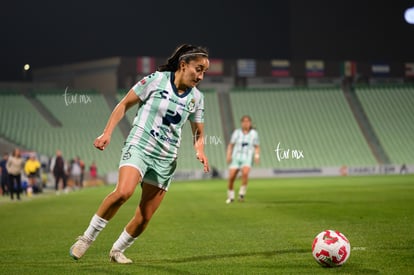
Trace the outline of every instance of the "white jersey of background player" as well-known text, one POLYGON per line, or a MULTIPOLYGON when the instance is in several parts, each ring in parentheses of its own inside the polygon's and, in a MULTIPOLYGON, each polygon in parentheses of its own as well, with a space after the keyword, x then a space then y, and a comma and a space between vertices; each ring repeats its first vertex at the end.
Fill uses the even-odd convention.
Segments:
POLYGON ((252 128, 252 122, 250 116, 245 115, 241 119, 241 128, 234 131, 227 149, 227 163, 229 163, 229 174, 227 196, 226 204, 234 201, 235 194, 234 191, 234 182, 239 171, 241 171, 242 177, 242 182, 239 191, 239 201, 243 201, 246 194, 249 173, 254 161, 258 164, 260 156, 259 139, 257 131, 252 128))

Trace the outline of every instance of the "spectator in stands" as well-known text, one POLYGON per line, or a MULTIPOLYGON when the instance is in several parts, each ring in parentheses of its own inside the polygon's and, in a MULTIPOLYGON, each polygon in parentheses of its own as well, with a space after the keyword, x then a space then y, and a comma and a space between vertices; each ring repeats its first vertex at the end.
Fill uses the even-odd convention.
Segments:
POLYGON ((259 137, 257 131, 252 126, 252 121, 249 115, 244 115, 241 119, 241 128, 234 130, 232 134, 230 142, 227 149, 227 162, 229 165, 229 174, 227 196, 226 203, 231 203, 235 200, 234 183, 239 171, 241 171, 241 184, 238 196, 239 201, 244 201, 247 189, 249 173, 254 161, 257 165, 259 162, 260 156, 259 137))
POLYGON ((35 153, 31 153, 29 159, 25 162, 24 169, 26 176, 27 174, 28 180, 28 188, 31 188, 32 192, 37 193, 40 191, 40 187, 37 184, 37 179, 39 178, 40 174, 40 169, 41 165, 39 161, 37 160, 36 155, 35 153))
POLYGON ((21 180, 22 171, 23 171, 24 160, 21 156, 20 150, 19 148, 15 148, 11 156, 9 156, 7 163, 7 169, 9 176, 9 188, 10 196, 13 201, 14 197, 14 193, 16 193, 16 196, 19 201, 20 199, 20 195, 22 187, 21 180))
POLYGON ((94 180, 97 178, 97 167, 95 161, 93 161, 89 169, 90 177, 93 181, 94 180))
POLYGON ((134 124, 126 141, 121 155, 118 182, 115 190, 105 198, 92 218, 88 227, 84 233, 70 249, 70 255, 76 259, 81 258, 100 232, 119 209, 133 194, 137 185, 141 183, 142 190, 141 199, 134 216, 126 226, 110 251, 110 260, 119 263, 126 264, 132 262, 123 253, 145 229, 152 216, 161 203, 170 184, 176 167, 176 158, 181 139, 181 129, 189 119, 194 137, 194 148, 196 152, 196 157, 204 166, 204 171, 208 172, 208 161, 204 151, 204 108, 203 95, 196 87, 202 79, 209 66, 208 53, 204 48, 187 45, 181 45, 158 71, 140 80, 127 94, 114 109, 102 134, 95 139, 94 146, 103 151, 109 144, 112 132, 127 110, 136 105, 140 106, 134 120, 134 124))
POLYGON ((7 161, 9 157, 9 154, 5 152, 3 155, 3 159, 0 162, 0 179, 1 183, 2 195, 5 196, 9 194, 8 187, 9 177, 7 169, 7 161))
POLYGON ((57 150, 55 155, 51 160, 50 170, 52 171, 55 178, 55 189, 58 195, 59 194, 61 189, 59 185, 59 184, 62 179, 63 185, 63 190, 67 190, 67 181, 66 168, 65 161, 60 150, 57 150))

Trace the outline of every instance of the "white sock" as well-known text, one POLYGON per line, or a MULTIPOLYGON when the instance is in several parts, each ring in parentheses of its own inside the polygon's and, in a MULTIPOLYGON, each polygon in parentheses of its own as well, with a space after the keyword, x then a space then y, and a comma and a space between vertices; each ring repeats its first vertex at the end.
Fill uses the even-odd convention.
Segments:
POLYGON ((94 241, 98 235, 104 228, 108 222, 108 221, 102 218, 95 214, 92 218, 88 227, 84 233, 84 237, 85 236, 91 240, 94 241))
POLYGON ((247 186, 243 185, 241 185, 239 191, 239 196, 245 196, 247 188, 247 186))
POLYGON ((227 195, 229 199, 234 200, 235 194, 234 190, 228 190, 227 195))
POLYGON ((118 250, 122 252, 123 252, 129 247, 133 244, 136 239, 137 238, 134 238, 126 232, 125 228, 117 240, 113 245, 112 250, 118 250))

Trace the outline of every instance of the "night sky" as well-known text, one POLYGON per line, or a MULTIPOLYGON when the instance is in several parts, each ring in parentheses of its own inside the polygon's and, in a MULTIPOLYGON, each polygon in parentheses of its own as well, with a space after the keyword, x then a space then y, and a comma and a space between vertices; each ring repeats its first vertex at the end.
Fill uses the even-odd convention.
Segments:
POLYGON ((396 60, 403 61, 414 61, 414 25, 407 25, 403 19, 404 9, 414 5, 414 1, 354 1, 331 0, 299 1, 257 0, 244 3, 237 1, 214 0, 206 1, 109 1, 10 1, 1 4, 0 13, 0 80, 19 80, 22 76, 22 68, 25 63, 31 64, 32 68, 69 63, 113 56, 148 56, 167 57, 179 44, 188 43, 205 46, 210 50, 210 56, 220 58, 256 58, 260 59, 281 58, 296 59, 317 58, 333 60, 350 59, 380 61, 396 60))

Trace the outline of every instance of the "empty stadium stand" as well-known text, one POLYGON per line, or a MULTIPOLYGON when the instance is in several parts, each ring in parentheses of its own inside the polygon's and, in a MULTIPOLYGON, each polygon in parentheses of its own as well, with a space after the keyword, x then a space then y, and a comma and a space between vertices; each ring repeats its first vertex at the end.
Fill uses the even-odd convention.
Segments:
MULTIPOLYGON (((254 125, 259 133, 261 148, 261 168, 310 168, 326 166, 349 166, 378 165, 377 161, 370 149, 369 142, 363 134, 340 87, 308 88, 297 88, 266 88, 258 89, 250 88, 238 89, 234 88, 226 91, 227 105, 223 105, 223 95, 215 89, 205 89, 205 151, 209 158, 211 166, 221 170, 227 169, 225 154, 230 128, 229 117, 234 125, 239 128, 241 116, 247 114, 252 117, 254 125)), ((124 136, 119 128, 114 131, 110 146, 102 152, 95 149, 92 144, 96 136, 100 134, 112 110, 107 98, 98 92, 88 90, 78 91, 68 91, 64 89, 39 89, 26 96, 14 90, 0 90, 0 138, 12 142, 18 146, 50 156, 54 155, 56 149, 61 149, 68 160, 78 155, 84 160, 87 166, 95 160, 101 175, 117 170, 121 150, 124 140, 124 136), (53 116, 54 120, 45 119, 45 114, 53 116)), ((365 113, 376 135, 392 164, 414 163, 413 141, 414 133, 414 111, 414 86, 406 85, 383 85, 379 86, 356 86, 355 92, 365 113)), ((189 170, 202 169, 201 164, 195 158, 189 122, 184 128, 178 163, 178 170, 189 170)), ((126 115, 127 124, 131 125, 137 110, 134 106, 126 115)), ((114 97, 114 104, 121 99, 126 91, 119 91, 114 97)))
POLYGON ((414 107, 414 85, 379 85, 375 86, 357 86, 355 90, 358 97, 377 135, 391 162, 395 164, 414 163, 414 107))
POLYGON ((235 120, 235 125, 240 125, 239 119, 246 114, 250 115, 256 128, 259 133, 262 150, 261 167, 309 167, 356 165, 375 165, 375 160, 370 151, 346 102, 340 88, 286 88, 284 89, 235 89, 231 91, 231 99, 235 120), (278 159, 275 151, 279 143, 280 154, 289 150, 288 159, 278 159), (292 155, 292 150, 302 151, 304 157, 299 159, 292 155))
POLYGON ((5 138, 14 142, 18 146, 50 156, 54 155, 57 149, 62 150, 64 157, 69 160, 79 155, 88 166, 95 160, 101 175, 117 169, 119 158, 120 147, 123 141, 123 137, 118 129, 114 131, 110 146, 103 152, 96 150, 92 145, 94 140, 102 131, 110 112, 108 105, 100 94, 90 91, 71 91, 71 95, 78 98, 65 99, 64 90, 49 90, 47 91, 34 91, 34 96, 62 123, 62 127, 54 127, 48 123, 25 97, 15 92, 7 93, 1 92, 0 110, 1 114, 0 134, 5 138), (80 97, 84 98, 82 103, 80 97))

